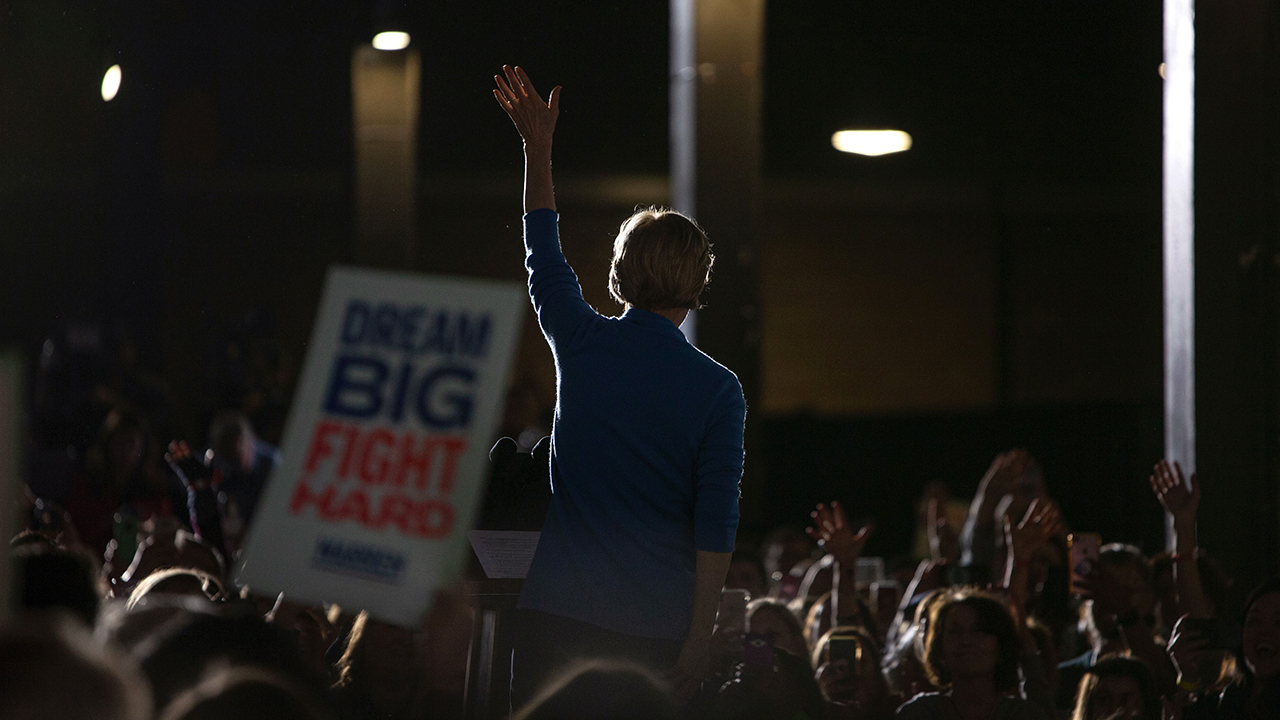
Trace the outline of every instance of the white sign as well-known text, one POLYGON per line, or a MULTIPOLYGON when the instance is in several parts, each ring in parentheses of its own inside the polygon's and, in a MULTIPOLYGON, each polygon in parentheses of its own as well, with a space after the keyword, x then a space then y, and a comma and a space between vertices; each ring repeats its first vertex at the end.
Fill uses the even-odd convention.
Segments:
POLYGON ((473 530, 469 534, 472 547, 488 579, 525 579, 531 565, 541 533, 534 531, 490 531, 473 530))
POLYGON ((526 295, 521 285, 342 268, 330 271, 282 445, 283 461, 269 481, 251 528, 237 580, 259 593, 279 593, 303 602, 332 603, 402 625, 416 625, 427 611, 435 590, 453 584, 465 564, 467 536, 483 496, 488 446, 499 420, 526 295))

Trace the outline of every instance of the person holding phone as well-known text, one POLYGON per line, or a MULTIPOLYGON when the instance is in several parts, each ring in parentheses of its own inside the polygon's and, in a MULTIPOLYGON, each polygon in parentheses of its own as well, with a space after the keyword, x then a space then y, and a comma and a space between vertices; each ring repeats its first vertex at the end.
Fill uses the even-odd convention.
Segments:
POLYGON ((680 213, 650 209, 635 213, 623 223, 615 241, 609 293, 626 307, 622 317, 602 317, 582 297, 581 286, 560 249, 551 163, 552 140, 560 108, 559 86, 544 101, 523 69, 504 66, 492 94, 516 126, 525 146, 524 236, 530 295, 557 369, 557 397, 550 458, 552 497, 540 540, 518 604, 522 614, 513 656, 512 702, 526 700, 553 670, 585 656, 625 658, 668 673, 678 699, 690 698, 708 671, 714 618, 736 539, 746 406, 737 376, 689 343, 678 327, 698 302, 709 280, 713 257, 708 239, 695 222, 680 213))

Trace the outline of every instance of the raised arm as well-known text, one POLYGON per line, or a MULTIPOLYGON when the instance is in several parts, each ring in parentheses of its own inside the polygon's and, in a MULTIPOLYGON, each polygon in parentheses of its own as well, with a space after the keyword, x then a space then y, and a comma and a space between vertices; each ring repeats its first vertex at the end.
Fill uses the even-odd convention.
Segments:
POLYGON ((559 242, 556 206, 552 181, 551 158, 552 139, 558 114, 560 87, 552 89, 549 102, 544 102, 522 69, 503 66, 505 77, 495 76, 494 98, 513 121, 523 140, 525 163, 524 206, 525 249, 530 293, 543 332, 552 346, 564 347, 584 323, 596 314, 583 298, 577 277, 564 258, 559 242))
POLYGON ((556 210, 551 167, 551 152, 553 135, 559 112, 560 85, 550 91, 549 101, 544 102, 522 68, 503 65, 505 77, 494 75, 497 87, 493 92, 495 98, 514 123, 523 140, 525 161, 524 198, 524 213, 540 209, 556 210))
POLYGON ((960 537, 961 552, 960 561, 961 566, 985 569, 995 578, 997 531, 995 512, 1004 497, 1012 493, 1030 464, 1030 457, 1025 451, 1013 450, 997 455, 982 479, 971 503, 968 517, 960 537))
POLYGON ((1214 616, 1214 610, 1204 594, 1196 557, 1196 519, 1200 497, 1200 491, 1195 473, 1191 475, 1189 484, 1185 481, 1180 465, 1162 460, 1156 466, 1149 480, 1154 493, 1164 508, 1173 518, 1175 541, 1173 570, 1179 602, 1182 612, 1194 618, 1205 618, 1214 616))
POLYGON ((1020 662, 1024 679, 1023 690, 1026 698, 1040 706, 1049 717, 1053 717, 1057 677, 1057 659, 1050 644, 1046 649, 1047 656, 1042 656, 1028 626, 1027 605, 1029 596, 1030 566, 1033 558, 1054 535, 1064 532, 1059 512, 1051 500, 1032 500, 1024 517, 1018 523, 1006 513, 1002 519, 1006 550, 1006 563, 1003 579, 1022 648, 1020 662))

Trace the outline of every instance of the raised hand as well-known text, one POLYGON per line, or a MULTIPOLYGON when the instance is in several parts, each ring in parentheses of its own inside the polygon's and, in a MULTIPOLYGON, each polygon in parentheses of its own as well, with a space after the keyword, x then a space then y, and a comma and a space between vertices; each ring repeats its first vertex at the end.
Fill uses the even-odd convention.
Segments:
POLYGON ((1190 476, 1190 489, 1184 479, 1182 469, 1178 463, 1171 463, 1163 459, 1154 467, 1154 471, 1149 480, 1153 491, 1161 504, 1177 521, 1194 521, 1200 499, 1200 490, 1195 473, 1190 476))
POLYGON ((497 87, 493 92, 495 98, 514 123, 526 145, 549 148, 559 113, 560 86, 553 87, 548 102, 544 102, 522 68, 503 65, 504 78, 498 75, 494 76, 497 87))
POLYGON ((990 498, 991 502, 998 502, 1000 498, 1015 491, 1018 483, 1031 465, 1032 461, 1030 454, 1024 450, 1013 450, 997 455, 980 484, 980 491, 984 491, 990 498))
POLYGON ((811 515, 816 526, 806 528, 807 534, 841 563, 851 568, 861 554, 873 529, 871 525, 864 526, 855 533, 849 525, 845 514, 840 504, 834 500, 829 507, 819 503, 811 515))
POLYGON ((936 498, 930 498, 927 503, 926 522, 926 533, 930 552, 932 560, 936 562, 947 560, 953 560, 959 547, 957 534, 954 529, 949 526, 946 515, 936 498))
POLYGON ((167 451, 164 456, 171 468, 184 486, 189 486, 201 489, 208 486, 212 478, 212 469, 198 458, 194 456, 187 442, 183 440, 170 441, 167 451))
POLYGON ((1053 536, 1060 533, 1062 529, 1060 513, 1052 501, 1045 499, 1037 499, 1032 501, 1022 520, 1015 525, 1007 512, 1004 517, 1004 528, 1006 543, 1013 555, 1015 561, 1027 561, 1053 536))

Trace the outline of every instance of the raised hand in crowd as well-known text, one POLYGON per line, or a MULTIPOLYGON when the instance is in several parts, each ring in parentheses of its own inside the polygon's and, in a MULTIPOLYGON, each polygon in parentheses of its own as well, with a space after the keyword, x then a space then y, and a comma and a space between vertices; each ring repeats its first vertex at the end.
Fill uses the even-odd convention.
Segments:
POLYGON ((1031 503, 1022 519, 1015 523, 1007 511, 1003 517, 1003 526, 1007 557, 1004 584, 1011 592, 1015 589, 1012 581, 1017 574, 1023 583, 1019 589, 1025 594, 1025 583, 1030 565, 1034 557, 1053 536, 1063 533, 1063 525, 1059 511, 1053 501, 1036 499, 1031 503))
POLYGON ((996 513, 1011 507, 1016 514, 1022 514, 1031 498, 1026 498, 1026 503, 1012 502, 1016 497, 1030 494, 1031 485, 1026 479, 1036 462, 1026 450, 1012 450, 997 455, 981 480, 970 506, 970 510, 960 537, 960 564, 971 569, 978 575, 973 579, 981 581, 998 561, 996 550, 1002 545, 1003 536, 997 524, 1002 520, 996 513))
POLYGON ((207 542, 226 558, 228 554, 222 514, 214 487, 216 478, 213 470, 203 461, 193 455, 188 444, 180 439, 169 443, 165 458, 174 474, 181 482, 186 491, 186 501, 185 514, 192 530, 196 537, 207 542))
POLYGON ((1007 559, 1002 579, 1021 645, 1023 672, 1027 679, 1027 692, 1048 707, 1052 706, 1053 688, 1057 679, 1057 656, 1048 642, 1043 655, 1031 632, 1028 621, 1028 608, 1033 562, 1052 537, 1061 533, 1063 527, 1059 510, 1052 501, 1036 499, 1032 501, 1023 517, 1016 523, 1007 511, 1002 519, 1007 559))
POLYGON ((931 498, 927 501, 926 518, 926 530, 931 559, 936 562, 952 562, 956 560, 959 552, 959 537, 956 529, 950 527, 946 515, 937 498, 931 498))
POLYGON ((1157 498, 1166 511, 1170 513, 1178 523, 1194 523, 1200 500, 1200 491, 1195 473, 1191 475, 1189 482, 1185 479, 1180 464, 1176 462, 1171 463, 1167 460, 1162 460, 1155 465, 1153 474, 1149 481, 1157 498))
POLYGON ((1196 520, 1200 499, 1200 490, 1195 473, 1186 479, 1179 464, 1161 460, 1155 466, 1149 482, 1156 497, 1166 511, 1172 516, 1174 529, 1173 570, 1180 609, 1192 617, 1199 618, 1212 617, 1213 609, 1204 592, 1197 559, 1196 520))
POLYGON ((829 506, 819 503, 811 514, 815 525, 806 529, 808 535, 845 567, 852 568, 860 556, 874 528, 871 524, 863 526, 855 532, 849 523, 843 508, 838 501, 832 501, 829 506))

